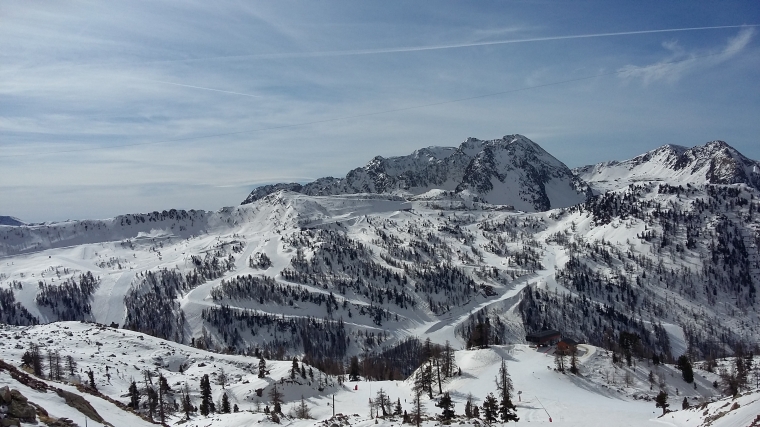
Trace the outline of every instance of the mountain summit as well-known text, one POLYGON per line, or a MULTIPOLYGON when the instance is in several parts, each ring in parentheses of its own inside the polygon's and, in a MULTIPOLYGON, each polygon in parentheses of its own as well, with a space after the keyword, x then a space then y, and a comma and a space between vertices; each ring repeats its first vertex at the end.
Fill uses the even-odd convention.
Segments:
POLYGON ((634 182, 651 181, 659 181, 672 185, 681 185, 690 184, 694 185, 707 184, 725 185, 734 184, 745 184, 756 189, 760 189, 760 162, 747 158, 724 141, 712 141, 704 145, 691 148, 674 145, 666 145, 625 161, 612 161, 582 167, 574 170, 577 176, 588 183, 595 191, 602 193, 606 191, 625 187, 634 182))
POLYGON ((500 139, 484 140, 469 138, 456 147, 428 147, 417 150, 409 155, 385 158, 377 155, 365 166, 351 170, 344 178, 325 177, 304 185, 296 183, 283 183, 258 187, 241 204, 251 203, 279 190, 284 190, 319 196, 361 193, 397 193, 416 195, 435 189, 450 191, 474 196, 489 203, 511 205, 518 209, 526 211, 544 211, 554 208, 570 206, 585 201, 587 194, 587 187, 573 175, 570 169, 524 135, 508 135, 500 139))

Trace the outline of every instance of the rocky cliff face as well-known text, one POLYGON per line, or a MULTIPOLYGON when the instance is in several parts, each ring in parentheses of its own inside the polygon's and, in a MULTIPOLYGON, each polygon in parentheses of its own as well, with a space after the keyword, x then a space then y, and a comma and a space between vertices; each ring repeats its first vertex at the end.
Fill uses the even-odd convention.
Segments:
POLYGON ((396 193, 416 195, 435 189, 467 193, 489 203, 511 205, 526 211, 540 211, 577 204, 585 200, 587 195, 587 188, 582 181, 578 180, 566 166, 527 138, 520 135, 511 135, 498 139, 485 141, 470 137, 458 147, 428 147, 417 150, 407 156, 385 158, 378 156, 374 158, 364 167, 353 169, 343 178, 321 178, 309 184, 286 183, 257 187, 242 203, 251 203, 279 190, 286 190, 311 195, 330 195, 364 193, 396 193))

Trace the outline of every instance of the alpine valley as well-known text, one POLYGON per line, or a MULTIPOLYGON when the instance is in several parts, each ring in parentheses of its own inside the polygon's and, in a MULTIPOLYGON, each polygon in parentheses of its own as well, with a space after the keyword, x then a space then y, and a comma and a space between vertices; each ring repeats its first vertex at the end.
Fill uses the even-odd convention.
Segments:
POLYGON ((504 360, 510 371, 516 415, 521 421, 560 422, 575 426, 633 425, 718 426, 760 425, 759 364, 752 357, 760 341, 757 288, 760 284, 760 165, 719 140, 691 148, 666 145, 631 159, 570 169, 527 137, 513 134, 491 141, 469 138, 456 147, 426 147, 402 157, 376 158, 340 178, 324 177, 310 183, 283 183, 256 187, 239 206, 212 211, 176 210, 118 216, 110 219, 26 224, 12 218, 0 225, 0 356, 0 384, 15 388, 60 421, 64 416, 83 426, 65 397, 40 391, 54 389, 86 395, 105 424, 140 425, 159 419, 148 389, 168 378, 167 400, 179 403, 159 408, 167 423, 225 426, 285 422, 297 425, 398 425, 404 418, 394 405, 411 415, 417 401, 426 408, 422 423, 480 424, 484 418, 466 417, 464 408, 487 404, 504 360), (183 409, 186 395, 191 409, 201 403, 203 374, 215 379, 213 397, 220 408, 224 397, 241 411, 208 417, 183 409), (63 375, 51 367, 36 378, 24 372, 21 359, 35 348, 47 360, 71 357, 79 367, 63 375), (526 335, 553 329, 579 343, 576 354, 551 355, 559 349, 527 345, 526 335), (671 397, 670 407, 699 407, 661 415, 654 400, 662 390, 671 397), (282 392, 283 415, 264 410, 278 386, 282 392), (441 415, 446 395, 453 399, 454 422, 441 415), (86 386, 72 387, 89 373, 94 392, 86 386), (137 405, 128 405, 132 384, 138 391, 137 405), (424 393, 416 393, 426 374, 432 376, 424 393), (685 363, 695 376, 688 382, 685 363))

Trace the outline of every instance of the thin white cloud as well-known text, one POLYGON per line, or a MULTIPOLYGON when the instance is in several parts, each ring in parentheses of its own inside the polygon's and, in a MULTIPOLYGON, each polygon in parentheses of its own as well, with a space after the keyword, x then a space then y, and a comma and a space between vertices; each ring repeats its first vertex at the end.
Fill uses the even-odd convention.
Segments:
POLYGON ((190 85, 164 81, 143 79, 135 79, 137 80, 141 80, 149 82, 157 83, 176 86, 188 88, 204 90, 223 93, 243 96, 259 98, 263 96, 231 91, 217 89, 199 86, 190 85))
POLYGON ((617 32, 540 37, 516 39, 472 42, 419 46, 350 50, 318 51, 246 55, 232 55, 159 61, 155 63, 191 62, 221 60, 276 59, 309 58, 368 55, 416 52, 501 45, 554 41, 599 38, 665 33, 699 31, 748 27, 754 27, 759 25, 742 26, 732 25, 730 26, 717 26, 678 28, 617 32))
POLYGON ((627 65, 618 70, 620 77, 624 79, 640 79, 646 85, 659 80, 671 82, 677 81, 682 75, 697 66, 701 65, 707 67, 718 65, 730 59, 746 48, 755 33, 755 29, 751 27, 741 29, 737 36, 730 38, 722 49, 713 53, 701 54, 694 52, 688 53, 675 41, 664 42, 663 47, 671 53, 668 57, 653 64, 643 66, 627 65))

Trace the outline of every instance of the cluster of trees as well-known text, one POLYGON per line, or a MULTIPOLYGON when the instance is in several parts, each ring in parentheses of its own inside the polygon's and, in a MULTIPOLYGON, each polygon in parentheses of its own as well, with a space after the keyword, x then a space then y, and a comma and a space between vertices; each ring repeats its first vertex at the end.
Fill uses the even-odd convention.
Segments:
POLYGON ((269 268, 272 264, 270 259, 265 253, 261 252, 257 252, 249 258, 249 267, 264 270, 269 268))
POLYGON ((185 341, 184 331, 185 319, 184 314, 177 299, 181 294, 193 289, 207 281, 217 279, 230 270, 234 268, 234 257, 219 250, 202 257, 193 255, 191 261, 194 269, 184 274, 177 270, 165 268, 157 272, 149 271, 138 274, 138 283, 133 285, 124 298, 125 307, 127 312, 124 328, 141 332, 161 338, 181 342, 185 341))
POLYGON ((722 388, 724 393, 730 396, 737 396, 740 391, 756 389, 760 384, 760 365, 754 363, 753 353, 740 351, 735 356, 731 365, 723 367, 719 372, 722 388), (751 373, 754 377, 754 385, 751 379, 751 373))
POLYGON ((306 287, 278 283, 272 278, 268 276, 250 275, 238 276, 221 281, 220 285, 214 287, 211 291, 211 295, 215 302, 226 299, 235 300, 252 300, 264 304, 274 303, 280 305, 292 305, 298 301, 311 303, 320 306, 324 304, 328 315, 339 308, 338 301, 332 293, 327 294, 311 292, 306 287))
POLYGON ((306 317, 290 318, 269 314, 221 306, 204 309, 202 315, 203 320, 218 330, 227 348, 241 352, 252 353, 254 349, 251 343, 254 339, 243 339, 243 333, 252 338, 267 333, 273 334, 271 339, 258 340, 257 346, 263 351, 283 358, 289 352, 298 353, 302 352, 310 359, 316 360, 326 358, 341 359, 345 357, 350 341, 347 330, 342 319, 334 320, 306 317))
POLYGON ((48 284, 42 281, 39 282, 39 290, 35 300, 37 305, 50 308, 58 320, 64 321, 79 320, 91 320, 91 309, 90 300, 92 295, 99 285, 100 279, 93 276, 92 272, 89 271, 79 276, 78 281, 74 278, 68 278, 58 285, 48 284))
MULTIPOLYGON (((614 227, 645 227, 635 235, 648 250, 637 250, 630 239, 625 246, 603 241, 590 242, 567 231, 552 241, 564 246, 571 256, 565 267, 556 272, 557 281, 593 305, 612 308, 615 313, 630 313, 632 319, 656 322, 661 320, 680 325, 684 331, 693 357, 713 357, 737 352, 744 341, 741 329, 743 322, 725 322, 725 317, 743 317, 756 301, 757 276, 752 273, 757 266, 759 241, 752 231, 759 203, 751 189, 734 186, 708 185, 704 186, 651 184, 631 185, 626 191, 607 193, 567 210, 591 215, 597 225, 610 224, 614 227), (700 260, 700 265, 694 269, 688 258, 700 260)), ((603 320, 604 325, 616 330, 630 330, 603 320)), ((665 346, 657 344, 650 350, 665 353, 665 346)), ((575 322, 562 322, 554 326, 562 328, 566 324, 575 326, 575 322)), ((651 334, 637 330, 643 341, 651 334)), ((592 335, 587 337, 592 343, 597 343, 592 335)), ((560 307, 547 309, 559 313, 560 307)))
POLYGON ((16 301, 14 293, 12 289, 0 289, 0 323, 24 326, 39 324, 39 319, 28 311, 21 303, 16 301))
POLYGON ((284 280, 316 286, 325 289, 334 289, 344 296, 350 291, 356 296, 374 304, 395 303, 399 308, 415 307, 415 300, 404 290, 409 281, 404 275, 387 268, 371 260, 371 253, 366 246, 349 238, 345 234, 334 231, 324 231, 318 235, 328 237, 327 241, 319 243, 310 259, 306 258, 302 247, 297 248, 296 256, 291 260, 291 268, 284 269, 281 273, 284 280))
POLYGON ((406 379, 434 354, 441 354, 442 347, 427 340, 423 343, 416 337, 408 337, 397 344, 378 353, 364 353, 360 362, 357 356, 352 357, 350 363, 350 377, 355 380, 360 376, 372 380, 380 381, 387 380, 399 380, 406 379))
POLYGON ((422 392, 428 394, 429 398, 433 398, 434 387, 438 389, 438 394, 443 394, 443 385, 462 372, 457 368, 454 356, 454 352, 448 340, 444 347, 432 345, 428 338, 423 346, 421 357, 423 362, 420 368, 416 370, 414 381, 414 387, 415 393, 422 392))
MULTIPOLYGON (((186 383, 180 394, 180 400, 177 402, 177 391, 173 390, 166 379, 160 371, 154 372, 145 369, 142 373, 142 387, 133 379, 128 390, 129 402, 127 406, 148 416, 151 422, 157 421, 165 425, 167 417, 181 410, 186 414, 187 420, 197 409, 191 404, 189 388, 186 383), (156 381, 154 385, 154 377, 156 377, 156 381)), ((201 380, 201 395, 203 395, 203 380, 201 380)))
POLYGON ((614 306, 596 302, 583 295, 579 297, 568 293, 561 293, 545 290, 532 286, 527 286, 523 292, 523 297, 518 307, 527 330, 561 329, 564 333, 571 335, 595 345, 623 354, 629 362, 631 357, 648 358, 655 354, 661 355, 666 360, 671 360, 669 337, 660 323, 653 320, 646 323, 640 318, 636 318, 617 310, 614 306))
POLYGON ((487 306, 469 315, 467 322, 457 327, 457 333, 466 339, 466 346, 468 349, 473 348, 483 348, 492 345, 498 345, 502 344, 506 329, 506 325, 502 323, 501 318, 497 316, 490 316, 487 306))
MULTIPOLYGON (((62 359, 59 351, 47 350, 47 370, 49 379, 59 381, 63 379, 66 372, 71 376, 73 376, 77 367, 77 363, 71 355, 67 355, 62 359)), ((42 353, 38 344, 31 343, 28 350, 22 355, 22 366, 32 369, 33 373, 40 377, 45 377, 45 357, 42 353)))
POLYGON ((414 280, 414 289, 417 294, 426 299, 430 310, 438 316, 447 312, 453 307, 461 306, 468 302, 471 295, 477 292, 477 283, 460 268, 447 263, 424 267, 405 266, 405 274, 414 280))
MULTIPOLYGON (((334 230, 304 230, 287 239, 287 243, 297 249, 296 255, 291 261, 291 267, 282 272, 283 279, 294 282, 336 290, 344 296, 349 290, 356 296, 364 299, 373 305, 394 304, 400 308, 415 308, 416 300, 409 292, 410 285, 414 284, 414 292, 425 301, 432 312, 439 315, 445 313, 453 306, 458 306, 467 302, 472 294, 477 291, 478 286, 463 270, 449 263, 426 263, 416 264, 406 263, 394 264, 403 270, 403 274, 385 267, 372 260, 372 252, 367 246, 348 237, 345 233, 334 230), (313 255, 309 258, 305 257, 304 248, 313 249, 313 255)), ((398 242, 385 235, 385 241, 388 247, 400 247, 398 242)), ((410 244, 416 254, 424 242, 414 241, 410 244)))
MULTIPOLYGON (((382 259, 394 267, 401 268, 408 263, 419 265, 425 265, 434 264, 438 262, 451 260, 451 249, 440 237, 428 231, 424 232, 414 225, 410 224, 405 231, 414 237, 405 246, 404 241, 391 233, 388 233, 384 226, 375 228, 375 232, 379 239, 373 239, 372 243, 382 248, 385 252, 381 254, 382 259)), ((433 225, 430 223, 423 224, 427 229, 433 225)))
MULTIPOLYGON (((517 414, 517 409, 512 400, 514 396, 514 387, 505 362, 503 359, 495 380, 496 388, 496 395, 489 393, 480 406, 476 404, 472 395, 468 395, 464 408, 464 416, 469 419, 474 418, 482 418, 486 424, 491 425, 497 422, 506 423, 519 421, 517 414)), ((422 396, 430 391, 426 385, 419 383, 415 378, 413 405, 411 414, 405 413, 404 422, 420 425, 425 411, 422 396)), ((450 392, 441 392, 436 406, 441 408, 440 419, 446 423, 450 422, 456 415, 450 392)), ((394 413, 402 411, 399 402, 394 413)), ((379 395, 376 401, 381 399, 379 395)))
MULTIPOLYGON (((199 390, 200 402, 196 407, 193 403, 189 387, 186 382, 183 388, 178 391, 171 388, 167 380, 160 371, 154 372, 145 369, 143 373, 143 380, 141 384, 133 379, 128 390, 129 402, 128 406, 137 412, 147 415, 151 421, 159 421, 163 426, 167 417, 180 411, 185 414, 185 420, 189 420, 194 413, 199 413, 205 417, 214 413, 230 413, 239 411, 237 404, 232 406, 226 391, 218 403, 213 401, 211 383, 208 373, 200 377, 199 390), (158 379, 154 385, 154 376, 158 379)), ((224 370, 220 368, 217 380, 224 390, 227 384, 227 378, 224 370)))

